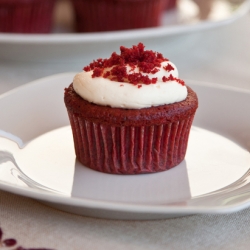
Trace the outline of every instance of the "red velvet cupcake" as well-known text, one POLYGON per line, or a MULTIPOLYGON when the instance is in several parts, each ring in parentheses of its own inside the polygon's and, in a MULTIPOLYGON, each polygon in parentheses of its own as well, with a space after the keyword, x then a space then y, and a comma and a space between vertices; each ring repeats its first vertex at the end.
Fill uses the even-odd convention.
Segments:
POLYGON ((115 53, 108 59, 98 59, 85 68, 83 72, 76 76, 73 83, 65 91, 64 98, 72 129, 77 159, 85 166, 101 172, 116 174, 129 174, 152 173, 167 170, 179 164, 184 159, 187 147, 190 130, 198 104, 198 100, 195 92, 176 76, 176 69, 174 65, 160 54, 145 49, 141 43, 130 49, 121 47, 121 56, 115 53), (81 90, 82 84, 86 86, 83 91, 84 99, 81 90), (171 103, 164 104, 169 98, 171 103), (157 104, 163 100, 163 104, 157 104))
POLYGON ((49 33, 52 28, 52 20, 55 0, 0 0, 0 32, 19 33, 49 33))
POLYGON ((158 26, 160 23, 161 16, 164 9, 165 3, 166 0, 90 0, 72 0, 73 5, 75 10, 76 22, 76 30, 79 32, 89 32, 108 31, 152 27, 158 26))

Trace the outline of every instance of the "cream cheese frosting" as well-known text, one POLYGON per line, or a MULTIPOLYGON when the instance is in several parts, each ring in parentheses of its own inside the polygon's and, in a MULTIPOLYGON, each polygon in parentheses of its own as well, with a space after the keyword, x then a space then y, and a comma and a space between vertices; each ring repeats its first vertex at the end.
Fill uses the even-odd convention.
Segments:
POLYGON ((73 87, 76 93, 89 102, 99 105, 109 106, 114 108, 135 109, 147 108, 149 107, 169 104, 185 100, 187 96, 187 87, 178 80, 178 71, 175 65, 168 60, 160 62, 159 67, 156 67, 156 72, 148 73, 142 72, 139 68, 128 63, 124 65, 128 74, 140 73, 146 76, 150 79, 157 79, 154 83, 146 84, 139 84, 141 83, 134 84, 124 81, 123 82, 112 80, 107 77, 102 77, 104 72, 112 70, 112 67, 103 70, 103 72, 99 77, 93 77, 93 70, 85 71, 85 70, 77 74, 76 75, 73 80, 73 87), (166 67, 170 67, 172 70, 166 70, 166 67), (169 79, 164 81, 164 77, 169 79))

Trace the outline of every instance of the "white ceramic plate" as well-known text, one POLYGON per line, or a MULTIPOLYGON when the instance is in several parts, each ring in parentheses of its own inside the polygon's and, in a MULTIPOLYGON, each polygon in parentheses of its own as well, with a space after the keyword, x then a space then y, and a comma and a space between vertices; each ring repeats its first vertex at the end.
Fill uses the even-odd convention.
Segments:
POLYGON ((71 130, 63 100, 64 89, 72 80, 74 73, 65 73, 44 78, 25 85, 0 96, 0 189, 39 200, 53 207, 69 212, 96 217, 118 219, 155 219, 199 213, 211 213, 215 214, 232 212, 240 210, 250 205, 250 186, 249 182, 250 154, 250 116, 246 115, 246 111, 250 109, 250 91, 232 88, 219 85, 186 81, 197 93, 199 98, 199 106, 191 132, 188 149, 185 161, 171 170, 159 173, 130 176, 113 175, 100 173, 89 169, 78 163, 75 159, 71 130))
MULTIPOLYGON (((150 28, 109 32, 103 32, 83 33, 79 34, 73 33, 57 33, 41 35, 29 34, 14 34, 0 33, 0 58, 6 60, 28 62, 60 62, 62 65, 66 60, 67 62, 77 63, 81 66, 96 58, 109 56, 104 51, 118 50, 120 45, 129 46, 142 42, 147 46, 157 51, 162 51, 170 46, 173 48, 180 48, 180 43, 183 47, 183 39, 185 39, 185 45, 189 44, 188 37, 179 36, 196 31, 200 31, 209 28, 213 28, 228 24, 247 13, 250 5, 248 0, 215 0, 211 1, 195 0, 178 0, 178 8, 166 12, 163 16, 161 26, 154 28, 150 28), (210 1, 211 6, 207 6, 210 1)), ((189 42, 193 45, 193 39, 189 42)))

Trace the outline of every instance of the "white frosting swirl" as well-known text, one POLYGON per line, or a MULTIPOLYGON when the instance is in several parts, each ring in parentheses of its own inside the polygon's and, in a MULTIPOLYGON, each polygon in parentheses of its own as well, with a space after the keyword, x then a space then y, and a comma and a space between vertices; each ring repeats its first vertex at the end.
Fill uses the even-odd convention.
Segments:
MULTIPOLYGON (((112 81, 106 78, 100 77, 96 77, 92 78, 93 71, 78 73, 74 78, 73 83, 73 87, 77 94, 87 101, 100 105, 130 109, 138 109, 174 103, 179 102, 186 99, 187 95, 187 90, 186 86, 181 84, 177 80, 163 82, 162 78, 163 76, 168 77, 172 74, 172 76, 178 78, 178 71, 175 65, 169 61, 162 62, 158 72, 154 74, 141 73, 147 75, 151 79, 157 77, 157 82, 154 84, 146 84, 136 85, 129 83, 112 81), (169 72, 162 67, 169 65, 170 64, 174 69, 169 72)), ((140 71, 136 68, 131 72, 131 68, 127 65, 127 72, 131 73, 140 71)))

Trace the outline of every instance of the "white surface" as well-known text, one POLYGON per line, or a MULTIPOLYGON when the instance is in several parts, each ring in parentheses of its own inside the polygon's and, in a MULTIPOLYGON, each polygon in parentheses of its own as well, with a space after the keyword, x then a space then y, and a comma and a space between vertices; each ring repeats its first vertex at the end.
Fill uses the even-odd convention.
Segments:
MULTIPOLYGON (((107 51, 119 50, 119 45, 130 46, 142 41, 154 50, 158 47, 162 51, 166 44, 169 44, 177 49, 179 45, 179 40, 177 36, 185 34, 223 26, 227 25, 243 16, 248 12, 250 4, 250 0, 241 0, 234 2, 223 0, 212 0, 211 12, 207 15, 202 17, 204 10, 207 6, 203 6, 202 0, 195 2, 200 3, 200 8, 191 0, 180 0, 177 10, 166 12, 162 19, 162 23, 159 27, 153 28, 106 32, 83 33, 79 34, 74 33, 70 33, 38 35, 30 34, 32 35, 0 33, 0 59, 21 62, 30 62, 34 63, 41 62, 55 62, 63 64, 65 61, 77 64, 80 63, 87 63, 99 57, 108 57, 107 51)), ((197 39, 201 42, 201 37, 197 33, 197 39)))
POLYGON ((2 138, 0 146, 1 172, 1 189, 42 200, 63 210, 98 217, 128 219, 147 219, 162 218, 193 213, 223 213, 240 210, 250 205, 250 196, 246 194, 250 188, 248 184, 248 175, 244 175, 250 168, 249 147, 250 135, 245 133, 250 125, 250 119, 241 109, 243 102, 246 110, 250 108, 249 98, 250 92, 211 84, 187 82, 198 94, 200 103, 195 120, 195 125, 205 129, 193 128, 190 137, 190 143, 185 161, 177 167, 169 171, 150 175, 128 176, 116 176, 99 173, 81 166, 75 161, 70 128, 62 126, 68 125, 68 120, 63 101, 63 90, 70 82, 75 73, 68 73, 45 78, 32 83, 3 95, 0 99, 0 127, 2 136, 9 137, 15 140, 14 135, 20 138, 17 142, 23 144, 20 150, 15 143, 2 138), (232 113, 220 119, 229 109, 232 113), (238 100, 232 105, 231 99, 238 100), (49 86, 53 86, 48 95, 49 86), (27 125, 32 124, 32 129, 27 125), (213 192, 210 196, 206 194, 213 192), (3 108, 8 106, 8 110, 3 108), (13 169, 15 165, 17 169, 13 169))

